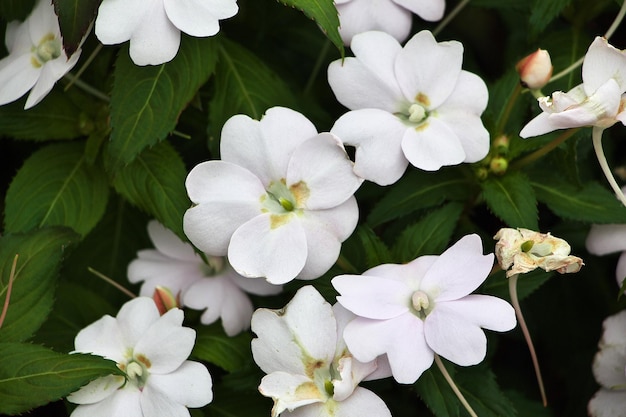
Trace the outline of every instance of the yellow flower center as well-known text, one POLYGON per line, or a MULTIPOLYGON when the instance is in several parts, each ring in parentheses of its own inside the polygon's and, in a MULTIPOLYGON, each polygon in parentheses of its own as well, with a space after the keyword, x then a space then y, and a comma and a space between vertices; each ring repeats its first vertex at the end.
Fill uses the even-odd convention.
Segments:
POLYGON ((35 68, 39 68, 49 61, 57 58, 61 56, 62 46, 60 39, 56 38, 54 34, 48 32, 40 41, 38 45, 32 47, 32 52, 31 63, 35 68))

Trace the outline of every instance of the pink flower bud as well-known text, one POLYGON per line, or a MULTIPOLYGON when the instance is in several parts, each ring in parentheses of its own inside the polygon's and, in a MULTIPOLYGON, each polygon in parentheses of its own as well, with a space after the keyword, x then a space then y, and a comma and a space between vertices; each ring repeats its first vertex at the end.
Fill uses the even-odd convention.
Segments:
POLYGON ((169 288, 160 286, 156 286, 153 295, 153 299, 161 315, 165 314, 169 310, 180 306, 179 296, 174 296, 169 288))
POLYGON ((539 89, 546 85, 552 74, 553 68, 549 54, 546 50, 538 49, 537 51, 527 56, 518 62, 515 68, 518 71, 522 85, 532 90, 539 89))

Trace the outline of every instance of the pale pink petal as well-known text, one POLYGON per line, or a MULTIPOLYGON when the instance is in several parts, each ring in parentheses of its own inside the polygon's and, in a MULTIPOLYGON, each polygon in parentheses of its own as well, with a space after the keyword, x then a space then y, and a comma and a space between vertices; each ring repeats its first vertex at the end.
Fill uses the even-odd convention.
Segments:
POLYGON ((75 346, 75 352, 84 353, 89 353, 101 356, 119 363, 125 360, 124 353, 127 347, 124 342, 122 334, 115 319, 109 315, 105 315, 100 319, 81 330, 77 335, 74 342, 75 346))
POLYGON ((414 291, 402 282, 380 277, 367 275, 340 275, 331 280, 332 285, 339 293, 337 300, 341 305, 359 316, 372 319, 389 319, 400 316, 408 312, 411 301, 411 297, 414 291))
POLYGON ((461 140, 448 124, 441 120, 435 117, 429 117, 427 120, 417 127, 406 129, 402 142, 402 148, 405 156, 413 166, 428 171, 435 171, 439 169, 443 166, 456 165, 462 163, 466 158, 465 152, 461 140))
POLYGON ((350 351, 356 359, 365 362, 373 360, 379 355, 386 354, 395 380, 400 383, 410 384, 415 382, 425 370, 431 366, 434 359, 433 350, 425 343, 423 322, 411 313, 406 313, 398 317, 388 320, 374 320, 358 317, 348 324, 344 332, 344 337, 350 351))
POLYGON ((141 392, 134 386, 127 384, 123 389, 119 389, 112 395, 94 404, 80 405, 71 413, 71 417, 115 416, 134 417, 145 417, 140 404, 141 392))
POLYGON ((593 95, 608 79, 614 79, 619 85, 620 94, 626 92, 626 53, 611 46, 605 38, 600 37, 596 37, 590 46, 585 56, 582 68, 582 76, 585 93, 589 96, 593 95))
POLYGON ((188 243, 181 241, 176 234, 162 225, 162 224, 155 220, 151 220, 148 224, 147 228, 150 239, 157 250, 170 258, 192 262, 196 262, 201 261, 199 257, 188 243))
POLYGON ((139 297, 125 303, 120 309, 116 317, 124 342, 126 348, 133 348, 138 341, 150 327, 154 323, 159 320, 160 316, 156 305, 152 299, 147 297, 139 297))
POLYGON ((184 293, 183 300, 184 305, 193 309, 204 310, 200 320, 204 324, 212 324, 220 318, 222 311, 224 302, 227 302, 224 292, 223 278, 219 277, 207 277, 195 283, 184 293))
MULTIPOLYGON (((172 372, 165 375, 154 374, 150 376, 144 389, 144 393, 149 389, 151 397, 154 392, 154 396, 166 397, 176 403, 193 408, 202 407, 211 402, 213 398, 212 389, 212 379, 206 367, 198 362, 190 361, 185 361, 179 368, 172 372)), ((147 412, 146 415, 152 415, 147 412)))
MULTIPOLYGON (((399 6, 390 0, 381 0, 377 1, 365 0, 353 0, 348 3, 336 1, 340 19, 340 34, 345 45, 350 45, 355 35, 369 31, 381 31, 389 34, 399 41, 404 41, 407 37, 410 31, 412 22, 412 16, 410 12, 404 8, 399 6)), ((354 54, 357 54, 352 47, 354 54)), ((382 49, 381 52, 387 52, 382 49)))
POLYGON ((380 185, 388 185, 397 181, 405 171, 408 163, 401 146, 404 135, 409 127, 393 114, 379 109, 361 109, 348 112, 339 118, 331 129, 331 133, 335 134, 347 145, 356 146, 354 172, 362 178, 375 182, 380 185))
POLYGON ((143 11, 144 17, 143 19, 133 32, 130 38, 130 46, 129 53, 131 58, 136 65, 159 65, 172 60, 177 54, 179 48, 181 35, 180 30, 172 24, 166 14, 162 1, 158 1, 153 5, 143 11))
POLYGON ((335 408, 334 417, 349 417, 360 416, 391 417, 391 414, 384 401, 372 392, 364 388, 358 387, 354 391, 351 396, 342 401, 337 403, 335 408))
POLYGON ((68 401, 77 404, 91 404, 99 402, 112 395, 123 386, 126 381, 124 377, 120 375, 109 375, 92 381, 71 394, 67 397, 68 401))
POLYGON ((406 44, 397 57, 395 71, 398 82, 406 99, 410 102, 421 102, 427 110, 435 109, 445 102, 456 86, 461 70, 463 55, 463 47, 460 42, 452 41, 437 43, 432 34, 428 31, 424 30, 413 36, 406 44), (418 95, 422 95, 422 99, 418 101, 418 95))
POLYGON ((332 307, 337 327, 337 341, 335 353, 336 358, 341 356, 347 348, 343 339, 343 332, 347 324, 351 321, 356 318, 356 315, 349 310, 344 307, 337 301, 332 307))
POLYGON ((309 377, 302 375, 294 375, 284 372, 278 371, 265 376, 261 381, 259 387, 259 391, 263 396, 274 398, 274 406, 272 410, 272 416, 277 416, 287 409, 291 410, 311 404, 319 402, 325 402, 327 393, 321 391, 309 377))
POLYGON ((474 234, 465 236, 444 252, 432 265, 425 275, 421 282, 420 288, 429 294, 436 294, 436 301, 442 301, 454 300, 465 296, 472 292, 482 284, 487 277, 493 266, 494 254, 483 255, 482 243, 479 235, 474 234))
POLYGON ((434 309, 426 318, 424 325, 424 333, 428 344, 436 353, 457 364, 463 366, 475 365, 483 360, 486 353, 487 343, 483 328, 499 331, 511 330, 516 324, 515 312, 511 306, 503 300, 492 296, 476 295, 471 295, 459 300, 444 302, 437 302, 434 309))
POLYGON ((626 224, 608 224, 606 225, 592 225, 592 226, 586 240, 586 248, 592 254, 601 256, 612 253, 622 251, 626 251, 626 224))
POLYGON ((0 106, 14 101, 18 99, 28 92, 36 83, 41 73, 41 68, 35 68, 32 64, 30 51, 24 54, 15 56, 11 55, 4 58, 0 63, 0 106))
POLYGON ((600 389, 591 399, 588 405, 588 412, 591 417, 624 417, 624 410, 626 410, 626 391, 622 390, 617 390, 613 391, 605 389, 600 389))
MULTIPOLYGON (((607 346, 619 346, 626 347, 626 309, 616 314, 606 318, 603 323, 603 331, 602 338, 600 342, 600 347, 607 346)), ((626 349, 623 353, 626 360, 626 349)), ((625 362, 623 366, 626 366, 625 362)))
POLYGON ((427 21, 437 21, 442 18, 445 10, 445 0, 393 0, 393 1, 416 14, 421 18, 427 21))
POLYGON ((218 20, 234 16, 239 11, 235 0, 164 0, 163 2, 168 17, 175 26, 182 31, 192 36, 203 37, 215 35, 219 30, 219 25, 218 20))
POLYGON ((428 255, 419 257, 405 264, 383 264, 370 269, 364 272, 363 275, 378 276, 404 283, 407 287, 414 291, 420 290, 421 286, 421 281, 433 264, 440 257, 428 255))
POLYGON ((99 7, 97 17, 95 23, 95 33, 98 39, 105 45, 118 44, 130 40, 135 30, 139 27, 146 16, 146 11, 159 7, 159 3, 163 0, 103 0, 99 7))
POLYGON ((376 359, 377 368, 370 374, 365 377, 363 381, 368 381, 388 378, 392 376, 392 372, 387 355, 379 355, 376 359))
POLYGON ((283 284, 292 280, 298 275, 304 266, 308 255, 305 232, 299 220, 292 213, 279 215, 264 213, 245 223, 234 232, 228 250, 228 258, 233 268, 241 275, 248 277, 265 277, 271 284, 283 284))
POLYGON ((360 362, 347 353, 347 347, 345 352, 340 352, 341 357, 336 364, 336 368, 338 375, 332 379, 333 388, 333 399, 340 402, 344 401, 353 394, 358 385, 365 377, 373 372, 377 366, 375 361, 364 363, 360 362))

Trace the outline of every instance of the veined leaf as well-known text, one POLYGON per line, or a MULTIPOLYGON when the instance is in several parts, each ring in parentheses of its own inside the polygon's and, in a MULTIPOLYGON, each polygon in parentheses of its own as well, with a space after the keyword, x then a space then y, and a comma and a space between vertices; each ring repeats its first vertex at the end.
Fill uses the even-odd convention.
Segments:
POLYGON ((537 213, 537 203, 535 194, 527 177, 523 174, 519 172, 509 172, 504 177, 488 179, 482 183, 483 192, 483 196, 488 206, 492 212, 511 227, 522 227, 534 230, 538 230, 537 213))
POLYGON ((123 375, 114 362, 98 356, 83 354, 61 354, 40 346, 22 343, 0 343, 0 409, 0 413, 12 415, 21 413, 64 397, 96 378, 112 374, 123 375))
POLYGON ((0 17, 7 21, 19 20, 23 20, 30 14, 34 7, 35 0, 0 0, 0 17))
POLYGON ((130 60, 127 46, 121 50, 116 62, 111 100, 111 140, 108 150, 112 158, 113 168, 118 169, 134 160, 142 150, 164 139, 175 127, 180 114, 198 90, 207 80, 214 70, 217 56, 216 41, 212 38, 199 38, 184 36, 177 56, 170 62, 156 66, 139 67, 130 60))
POLYGON ((47 228, 37 230, 27 234, 15 234, 5 235, 0 238, 0 300, 4 301, 7 293, 10 274, 15 255, 19 255, 8 309, 4 322, 0 330, 0 342, 20 342, 26 340, 37 330, 47 317, 52 307, 56 280, 65 248, 79 237, 66 228, 47 228))
POLYGON ((455 376, 455 381, 458 385, 460 390, 474 410, 480 417, 514 417, 518 415, 517 411, 509 400, 500 389, 498 385, 494 373, 486 366, 483 364, 477 366, 459 369, 455 376))
POLYGON ((55 11, 58 17, 65 51, 68 56, 71 56, 78 48, 82 40, 94 19, 98 8, 102 0, 52 0, 54 5, 55 11))
POLYGON ((196 341, 192 354, 192 356, 216 365, 230 372, 235 371, 243 367, 249 359, 251 354, 250 348, 251 336, 248 332, 244 332, 234 337, 230 337, 225 334, 219 323, 209 326, 198 327, 196 341))
POLYGON ((10 186, 6 196, 5 219, 6 232, 24 232, 37 227, 58 225, 70 227, 80 234, 84 236, 95 226, 104 213, 108 198, 109 189, 107 176, 99 164, 89 165, 85 159, 83 143, 65 143, 50 145, 39 150, 29 157, 19 171, 10 186))
POLYGON ((370 227, 366 225, 358 226, 357 235, 360 241, 365 254, 366 264, 366 268, 368 269, 381 264, 393 262, 392 261, 391 253, 386 245, 375 233, 370 227))
POLYGON ((531 14, 529 22, 533 34, 537 34, 543 30, 551 22, 570 4, 572 0, 553 0, 549 1, 541 0, 536 0, 531 9, 531 14))
POLYGON ((344 51, 344 46, 338 31, 339 25, 339 19, 337 10, 334 4, 333 0, 278 0, 284 4, 299 9, 307 16, 315 21, 326 35, 340 51, 343 57, 344 51))
MULTIPOLYGON (((413 386, 421 398, 436 417, 456 417, 460 416, 460 403, 440 371, 434 365, 424 372, 413 386)), ((446 367, 449 373, 454 376, 454 368, 450 365, 446 367)))

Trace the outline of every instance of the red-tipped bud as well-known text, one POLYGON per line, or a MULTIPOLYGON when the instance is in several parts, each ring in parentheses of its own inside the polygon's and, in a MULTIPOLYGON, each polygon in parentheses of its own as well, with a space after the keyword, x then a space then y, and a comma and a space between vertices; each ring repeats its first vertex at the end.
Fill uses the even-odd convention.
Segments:
POLYGON ((171 291, 166 287, 156 286, 153 295, 153 299, 161 315, 165 314, 168 311, 173 308, 177 308, 180 304, 178 295, 175 297, 171 291))
POLYGON ((549 54, 546 50, 538 49, 537 51, 527 56, 518 62, 515 69, 518 71, 522 85, 532 90, 540 89, 547 84, 552 74, 553 68, 549 54))

